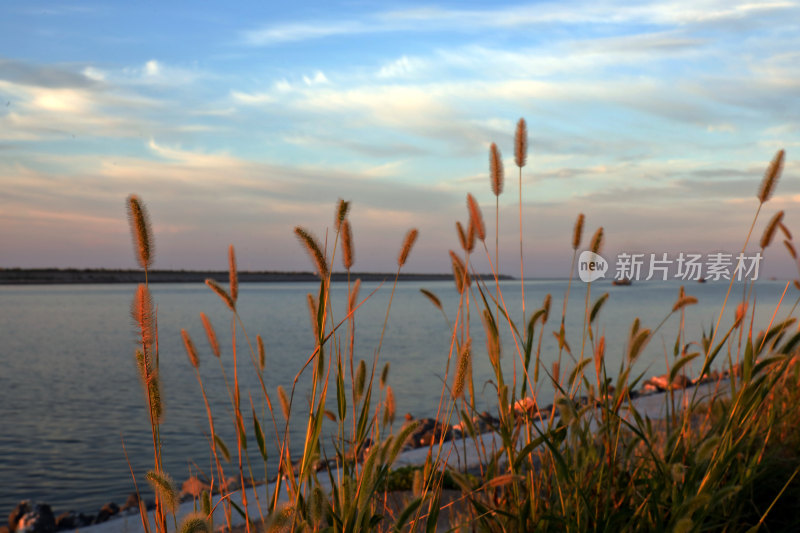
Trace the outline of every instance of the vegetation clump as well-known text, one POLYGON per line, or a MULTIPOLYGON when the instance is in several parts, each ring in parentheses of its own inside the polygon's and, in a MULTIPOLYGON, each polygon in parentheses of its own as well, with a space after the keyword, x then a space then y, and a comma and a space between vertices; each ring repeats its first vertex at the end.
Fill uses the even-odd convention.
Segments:
MULTIPOLYGON (((208 474, 215 501, 207 490, 197 498, 196 511, 178 524, 174 488, 161 463, 158 328, 147 283, 138 286, 132 311, 140 342, 136 354, 152 426, 154 465, 147 478, 157 490, 152 520, 142 506, 141 520, 147 532, 186 531, 212 531, 217 506, 229 528, 241 514, 247 531, 432 531, 441 523, 442 491, 457 491, 448 528, 453 531, 788 531, 800 527, 794 504, 800 496, 800 461, 799 331, 792 315, 778 316, 781 300, 766 331, 753 331, 754 298, 751 281, 738 305, 736 319, 727 330, 721 327, 733 283, 732 279, 717 322, 698 339, 686 339, 685 314, 698 300, 681 289, 659 325, 633 321, 619 367, 608 365, 605 336, 598 323, 609 294, 592 299, 592 283, 585 284, 583 324, 575 331, 567 329, 565 318, 570 282, 560 317, 551 312, 550 295, 530 314, 523 301, 521 312, 509 309, 499 282, 498 254, 499 198, 503 191, 503 171, 499 148, 491 144, 489 182, 496 199, 495 254, 489 248, 481 206, 473 195, 467 195, 467 226, 456 223, 461 252, 449 251, 460 302, 454 309, 445 309, 437 295, 423 288, 423 294, 444 316, 442 331, 450 345, 434 427, 456 425, 463 439, 454 439, 445 431, 434 431, 425 461, 414 467, 393 468, 420 423, 395 426, 395 398, 381 354, 383 335, 390 323, 391 296, 372 361, 354 360, 355 322, 360 306, 373 295, 359 296, 360 280, 349 278, 354 259, 349 202, 340 201, 335 210, 333 236, 323 247, 308 229, 294 228, 318 276, 318 291, 307 296, 314 346, 292 380, 270 391, 263 378, 269 367, 260 334, 254 344, 236 307, 239 294, 234 247, 229 247, 229 286, 210 279, 205 282, 231 314, 231 347, 222 351, 209 319, 200 314, 214 356, 234 359, 234 380, 226 382, 236 437, 235 450, 222 441, 198 371, 201 358, 188 333, 182 332, 190 366, 195 372, 206 407, 214 469, 208 474), (672 315, 680 318, 667 359, 665 417, 652 421, 637 405, 638 388, 645 378, 632 370, 641 352, 672 315), (331 267, 338 252, 347 271, 348 306, 334 309, 330 296, 331 267), (497 398, 489 434, 482 433, 475 389, 491 389, 497 398), (241 391, 236 360, 248 355, 261 391, 241 391), (487 357, 493 374, 486 383, 474 382, 473 361, 487 357), (277 479, 265 493, 250 483, 257 462, 263 462, 264 477, 277 479), (495 276, 488 280, 475 272, 473 254, 484 255, 495 276), (479 458, 474 468, 454 468, 449 456, 469 453, 479 458), (388 491, 405 490, 411 495, 398 510, 386 504, 388 491), (303 422, 302 442, 290 443, 289 424, 298 416, 303 422), (547 328, 557 338, 558 354, 541 354, 547 328), (297 402, 297 386, 300 378, 311 381, 307 401, 297 402), (222 461, 234 462, 237 483, 226 479, 222 461), (474 321, 482 323, 485 347, 475 342, 474 321), (545 389, 554 391, 551 408, 540 406, 545 389), (268 472, 268 456, 278 457, 277 471, 268 472), (322 434, 325 419, 336 427, 332 434, 322 434), (513 372, 501 365, 503 358, 513 358, 513 372), (674 383, 704 384, 690 388, 674 388, 674 383), (246 345, 237 345, 237 331, 242 331, 246 345)), ((138 262, 146 270, 152 265, 152 239, 143 203, 133 195, 128 202, 138 262)), ((747 247, 758 216, 780 178, 784 155, 780 150, 769 167, 757 192, 758 208, 742 249, 747 247)), ((768 247, 780 228, 794 261, 792 237, 779 212, 768 225, 760 246, 768 247)), ((527 162, 527 125, 520 119, 515 136, 515 159, 520 175, 527 162)), ((393 291, 419 234, 411 228, 399 248, 393 291)), ((580 213, 565 249, 579 250, 587 217, 580 213)), ((604 229, 596 228, 588 248, 597 253, 603 247, 604 229)), ((520 200, 520 271, 524 274, 521 204, 520 200)))

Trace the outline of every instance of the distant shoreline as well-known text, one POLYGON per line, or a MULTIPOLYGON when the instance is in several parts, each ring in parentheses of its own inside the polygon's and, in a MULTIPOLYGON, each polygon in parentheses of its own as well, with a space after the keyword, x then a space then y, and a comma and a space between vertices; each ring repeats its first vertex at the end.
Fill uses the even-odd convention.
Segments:
MULTIPOLYGON (((0 285, 41 285, 64 284, 98 284, 139 283, 144 282, 144 272, 140 270, 112 269, 20 269, 0 269, 0 285)), ((202 283, 209 278, 222 282, 228 282, 228 271, 162 270, 153 270, 148 272, 148 283, 202 283)), ((244 271, 237 273, 240 283, 255 282, 315 282, 319 279, 313 272, 244 271)), ((452 280, 452 274, 425 274, 401 273, 398 281, 439 281, 452 280)), ((351 281, 360 278, 363 282, 393 280, 396 273, 354 273, 349 274, 351 281)), ((332 274, 332 282, 348 281, 347 273, 338 272, 332 274)), ((500 280, 512 280, 511 276, 501 275, 500 280)), ((493 280, 493 276, 484 274, 484 278, 493 280)))

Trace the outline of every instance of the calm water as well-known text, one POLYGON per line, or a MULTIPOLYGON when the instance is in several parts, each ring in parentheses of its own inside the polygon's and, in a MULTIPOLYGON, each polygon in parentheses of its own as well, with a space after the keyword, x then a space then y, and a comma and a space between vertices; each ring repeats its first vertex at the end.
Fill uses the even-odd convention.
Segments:
MULTIPOLYGON (((122 503, 134 487, 123 450, 123 439, 140 486, 152 460, 152 444, 145 402, 134 363, 135 336, 129 313, 134 286, 130 285, 0 287, 0 516, 4 516, 22 498, 48 502, 58 511, 73 509, 92 513, 109 500, 122 503)), ((158 310, 162 387, 165 409, 163 431, 165 467, 179 483, 199 468, 208 471, 207 422, 199 387, 182 345, 180 328, 188 329, 200 351, 201 372, 217 422, 217 428, 231 449, 235 448, 231 411, 218 361, 211 355, 198 314, 204 310, 214 325, 223 347, 222 363, 232 377, 230 314, 218 298, 203 284, 152 285, 158 310)), ((380 359, 391 362, 389 381, 396 393, 398 418, 408 411, 418 417, 434 415, 448 354, 450 333, 442 316, 418 290, 425 287, 441 297, 451 321, 455 318, 457 294, 450 282, 401 283, 396 291, 380 359)), ((251 338, 261 333, 266 343, 267 367, 263 375, 271 394, 279 384, 289 389, 294 376, 313 348, 305 294, 318 291, 316 284, 246 284, 240 287, 239 308, 251 338)), ((668 313, 676 299, 679 283, 642 282, 630 287, 613 287, 607 282, 592 283, 591 301, 608 291, 611 295, 597 323, 607 336, 607 362, 615 369, 621 358, 632 319, 638 315, 646 327, 654 327, 668 313)), ((371 360, 378 343, 390 291, 385 286, 361 309, 357 317, 356 357, 371 360)), ((554 295, 551 316, 543 338, 543 360, 548 369, 556 353, 552 331, 558 327, 566 281, 532 281, 525 283, 528 314, 539 307, 546 293, 554 295)), ((716 320, 727 284, 687 284, 687 292, 701 301, 687 310, 687 329, 692 339, 716 320)), ((638 363, 640 371, 653 374, 665 371, 665 345, 671 354, 677 320, 671 319, 648 347, 638 363)), ((491 374, 479 320, 474 320, 476 391, 482 391, 487 405, 493 395, 491 385, 483 386, 491 374)), ((568 340, 576 353, 580 347, 580 329, 586 285, 574 282, 568 309, 568 340)), ((759 306, 756 325, 767 323, 786 283, 761 281, 756 284, 759 306)), ((246 391, 252 392, 257 411, 263 409, 258 381, 240 335, 240 377, 246 406, 246 391)), ((521 315, 518 282, 504 282, 504 297, 512 315, 521 315)), ((333 285, 334 316, 342 317, 347 287, 333 285)), ((506 327, 504 334, 504 364, 511 369, 515 348, 506 327)), ((301 379, 295 407, 304 407, 309 375, 301 379)), ((302 444, 301 427, 293 428, 295 444, 302 444)), ((362 298, 378 285, 363 284, 362 298)), ((741 285, 735 285, 733 297, 741 297, 741 285)), ((736 304, 725 313, 729 325, 736 304)), ((271 456, 269 476, 276 471, 271 456)), ((269 443, 273 434, 264 423, 269 443)), ((786 300, 785 311, 794 302, 786 300)))

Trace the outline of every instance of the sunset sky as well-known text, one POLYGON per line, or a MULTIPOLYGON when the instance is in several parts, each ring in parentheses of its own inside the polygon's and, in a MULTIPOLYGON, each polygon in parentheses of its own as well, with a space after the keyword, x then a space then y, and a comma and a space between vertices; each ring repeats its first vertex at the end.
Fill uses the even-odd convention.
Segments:
MULTIPOLYGON (((414 272, 449 272, 448 249, 459 246, 453 224, 467 219, 465 197, 471 191, 481 204, 494 247, 494 197, 489 184, 488 145, 496 141, 505 159, 506 184, 500 199, 501 271, 518 277, 518 171, 513 158, 513 129, 520 116, 528 121, 530 152, 522 175, 526 276, 566 276, 572 256, 571 231, 578 212, 586 213, 587 239, 597 226, 605 226, 607 257, 620 252, 739 252, 758 204, 755 195, 767 164, 779 148, 786 148, 786 167, 774 198, 765 205, 755 231, 755 241, 772 213, 785 208, 787 225, 800 236, 800 3, 794 1, 678 0, 658 2, 301 2, 40 2, 4 0, 0 6, 0 267, 135 267, 125 209, 125 196, 136 192, 149 208, 156 238, 156 269, 226 269, 228 243, 236 246, 241 270, 311 270, 311 266, 291 230, 301 224, 323 239, 332 222, 337 197, 351 200, 357 271, 392 271, 406 229, 418 226, 421 235, 406 268, 414 272)), ((778 242, 766 256, 765 272, 790 277, 796 268, 778 242)))

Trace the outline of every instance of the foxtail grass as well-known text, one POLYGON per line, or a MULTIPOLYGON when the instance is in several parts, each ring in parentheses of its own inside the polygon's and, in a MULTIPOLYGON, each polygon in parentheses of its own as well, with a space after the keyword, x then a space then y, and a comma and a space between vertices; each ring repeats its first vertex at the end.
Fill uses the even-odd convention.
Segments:
POLYGON ((523 236, 522 197, 522 170, 526 165, 527 161, 528 141, 528 135, 526 122, 524 118, 520 118, 516 126, 514 143, 515 163, 519 170, 519 190, 518 194, 519 210, 519 227, 520 267, 520 282, 522 309, 522 324, 526 324, 525 297, 525 276, 523 246, 523 236))
MULTIPOLYGON (((232 357, 235 371, 229 389, 231 420, 237 436, 236 466, 247 529, 258 523, 270 530, 354 532, 435 530, 440 514, 445 480, 459 492, 460 512, 451 530, 502 531, 587 531, 793 530, 800 526, 790 503, 800 496, 800 437, 795 422, 799 416, 800 336, 792 310, 784 315, 780 297, 764 332, 754 331, 756 301, 752 291, 745 293, 730 327, 720 330, 720 319, 697 339, 686 339, 685 322, 699 320, 693 307, 700 300, 682 287, 660 323, 650 324, 636 317, 624 339, 611 339, 601 325, 615 297, 610 292, 594 298, 587 283, 581 328, 567 328, 566 313, 576 256, 581 246, 586 219, 581 213, 564 241, 574 256, 560 320, 555 316, 558 353, 543 352, 542 338, 550 335, 553 299, 550 294, 527 317, 524 302, 521 322, 508 311, 498 264, 499 235, 497 229, 494 259, 485 241, 486 229, 477 199, 467 195, 468 228, 456 223, 457 242, 449 252, 458 299, 453 310, 429 289, 421 295, 443 315, 442 337, 450 340, 435 426, 449 428, 455 420, 465 439, 447 444, 444 430, 435 429, 424 460, 409 478, 410 499, 396 513, 389 510, 386 494, 396 458, 419 424, 394 425, 399 399, 390 381, 397 370, 380 359, 400 270, 406 266, 419 232, 409 229, 397 254, 397 268, 377 346, 368 347, 373 357, 354 361, 357 312, 371 296, 359 297, 360 280, 349 281, 353 260, 348 201, 338 201, 333 220, 335 235, 323 248, 311 232, 298 225, 294 232, 319 276, 319 289, 307 297, 314 345, 292 381, 266 385, 271 369, 261 335, 252 343, 237 310, 240 295, 234 247, 229 248, 229 285, 205 282, 231 312, 231 352, 223 354, 207 315, 200 317, 214 357, 232 357), (634 398, 645 380, 637 365, 662 340, 667 372, 656 381, 666 389, 664 418, 651 420, 634 398), (252 479, 251 454, 264 461, 264 477, 269 478, 267 455, 274 446, 275 484, 256 514, 247 510, 247 501, 259 493, 247 490, 245 467, 252 479), (331 302, 331 269, 338 249, 348 276, 346 310, 331 302), (237 360, 243 348, 248 350, 262 395, 241 389, 237 360), (477 275, 472 255, 476 237, 481 241, 494 281, 477 275), (451 458, 469 451, 481 460, 471 471, 452 467, 451 458), (492 417, 479 414, 476 389, 492 396, 492 417), (299 439, 289 439, 290 421, 299 418, 306 428, 299 439), (309 383, 302 408, 295 395, 301 375, 309 383), (470 313, 477 313, 484 327, 477 335, 471 327, 470 313), (245 425, 240 398, 244 392, 251 402, 245 425), (475 381, 482 356, 490 374, 475 381), (721 360, 726 379, 711 379, 721 360), (325 419, 336 428, 329 435, 322 430, 325 419), (569 345, 579 339, 582 348, 573 355, 569 345), (511 375, 502 358, 513 357, 511 375), (237 331, 246 337, 246 345, 237 344, 237 331), (320 462, 330 466, 325 472, 315 469, 320 462), (693 389, 682 388, 690 380, 698 383, 693 389), (678 321, 672 340, 668 327, 678 321)), ((176 511, 175 487, 161 466, 161 409, 158 382, 158 337, 155 309, 146 283, 137 288, 132 309, 137 335, 137 360, 151 415, 155 465, 147 477, 157 494, 156 531, 167 531, 166 515, 176 511)), ((189 367, 196 375, 206 408, 217 483, 231 519, 233 489, 223 488, 222 458, 233 458, 220 436, 199 370, 203 358, 186 330, 181 331, 189 367)), ((797 261, 791 234, 780 211, 768 223, 760 242, 763 250, 780 234, 792 261, 797 261)), ((770 165, 758 190, 756 215, 773 194, 784 162, 781 150, 770 165)), ((203 512, 183 519, 182 531, 212 530, 210 496, 203 496, 203 512)), ((521 172, 527 161, 527 126, 520 120, 515 137, 515 161, 520 171, 520 226, 522 231, 521 172)), ((493 191, 497 198, 502 190, 502 162, 495 144, 489 152, 493 191)), ((600 254, 605 236, 601 225, 590 240, 587 249, 600 254)), ((520 244, 520 272, 524 282, 523 248, 520 244)))
POLYGON ((138 264, 146 272, 152 264, 154 259, 154 247, 152 230, 147 209, 139 197, 135 195, 130 195, 127 200, 129 223, 130 221, 133 237, 134 247, 134 251, 138 264))

